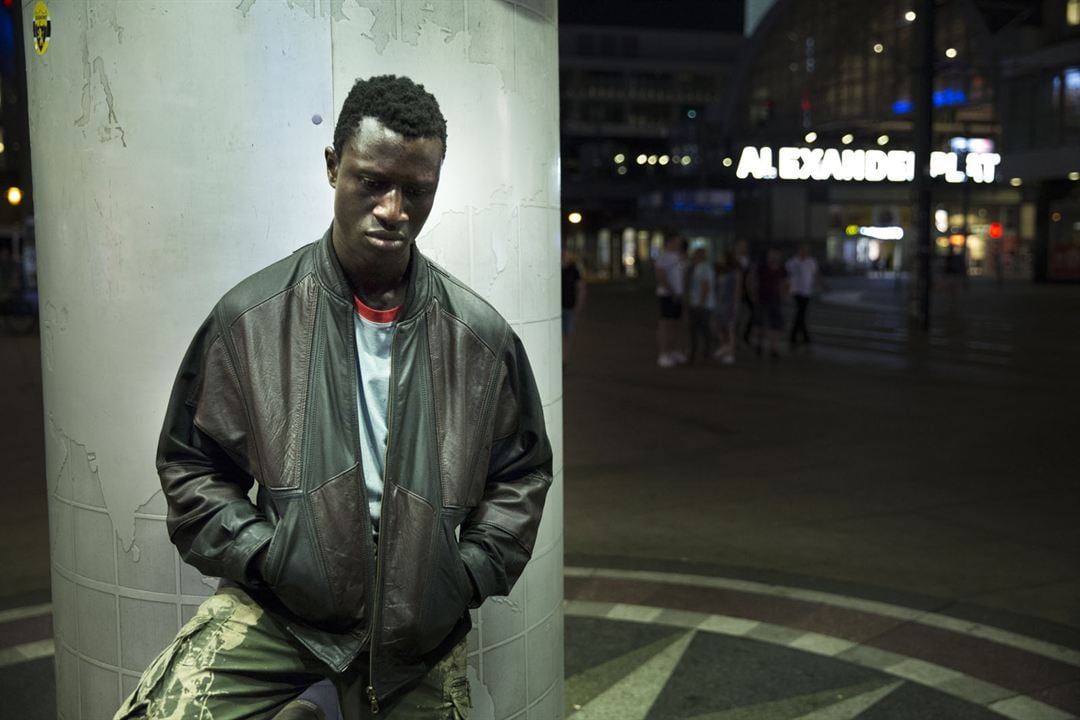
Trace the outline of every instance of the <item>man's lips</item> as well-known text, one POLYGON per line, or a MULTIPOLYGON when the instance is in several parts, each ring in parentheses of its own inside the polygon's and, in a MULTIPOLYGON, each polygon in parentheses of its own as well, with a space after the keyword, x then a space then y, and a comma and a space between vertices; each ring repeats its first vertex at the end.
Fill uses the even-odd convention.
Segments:
POLYGON ((369 238, 374 239, 384 243, 390 243, 405 242, 406 238, 405 235, 398 233, 375 231, 369 231, 364 234, 369 238))

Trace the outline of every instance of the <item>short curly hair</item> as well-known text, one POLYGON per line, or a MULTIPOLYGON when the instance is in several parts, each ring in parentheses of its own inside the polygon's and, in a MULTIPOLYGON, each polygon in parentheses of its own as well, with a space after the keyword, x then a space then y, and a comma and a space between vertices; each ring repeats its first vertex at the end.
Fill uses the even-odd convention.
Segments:
POLYGON ((334 151, 340 159, 345 145, 358 130, 364 117, 373 117, 389 129, 408 138, 440 138, 445 158, 447 136, 446 121, 434 96, 421 85, 404 76, 382 75, 356 81, 345 100, 336 124, 333 141, 334 151))

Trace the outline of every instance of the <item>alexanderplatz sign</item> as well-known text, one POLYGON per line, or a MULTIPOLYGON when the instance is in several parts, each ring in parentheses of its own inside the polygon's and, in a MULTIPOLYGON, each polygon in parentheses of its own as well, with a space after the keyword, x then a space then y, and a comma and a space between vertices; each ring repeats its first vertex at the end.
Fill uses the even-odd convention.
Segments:
MULTIPOLYGON (((847 149, 800 147, 781 147, 774 155, 773 148, 747 146, 742 149, 736 170, 737 178, 828 181, 909 182, 914 180, 916 167, 915 152, 907 150, 847 149)), ((963 154, 935 151, 930 154, 930 175, 934 178, 942 178, 951 183, 961 183, 970 180, 977 183, 993 183, 1001 156, 992 152, 972 152, 963 154)))

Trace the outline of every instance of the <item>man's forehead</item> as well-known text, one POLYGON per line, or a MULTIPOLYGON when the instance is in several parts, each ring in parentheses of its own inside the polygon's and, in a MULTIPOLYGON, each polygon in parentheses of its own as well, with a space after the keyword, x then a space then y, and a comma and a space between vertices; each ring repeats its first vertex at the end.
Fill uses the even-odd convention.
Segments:
POLYGON ((356 155, 363 156, 374 153, 395 152, 438 152, 441 157, 443 148, 441 139, 437 137, 408 137, 388 127, 375 117, 365 116, 357 126, 349 140, 348 144, 356 155))

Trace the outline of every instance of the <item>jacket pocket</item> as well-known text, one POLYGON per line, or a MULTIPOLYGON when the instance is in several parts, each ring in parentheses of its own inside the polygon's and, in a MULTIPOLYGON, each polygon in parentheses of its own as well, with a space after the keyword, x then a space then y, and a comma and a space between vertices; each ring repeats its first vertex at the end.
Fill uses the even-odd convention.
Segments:
POLYGON ((427 601, 433 594, 444 595, 444 576, 448 569, 443 561, 443 546, 435 508, 423 497, 393 484, 387 484, 383 504, 384 525, 380 532, 380 549, 383 565, 383 586, 382 645, 387 651, 400 658, 414 659, 426 648, 434 647, 442 637, 432 637, 427 622, 427 601))
POLYGON ((351 625, 336 606, 333 595, 329 590, 317 551, 317 545, 308 516, 306 504, 301 494, 277 501, 281 514, 267 551, 265 580, 279 601, 298 618, 312 625, 329 630, 345 630, 351 625))
POLYGON ((439 525, 439 535, 436 539, 430 575, 430 584, 424 598, 424 605, 418 629, 419 648, 421 652, 427 652, 438 646, 450 633, 465 613, 472 597, 472 584, 461 556, 457 541, 449 524, 444 519, 439 525))

